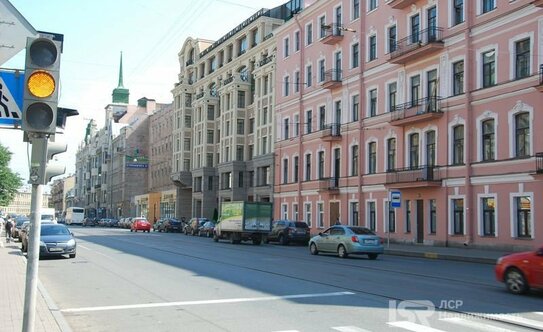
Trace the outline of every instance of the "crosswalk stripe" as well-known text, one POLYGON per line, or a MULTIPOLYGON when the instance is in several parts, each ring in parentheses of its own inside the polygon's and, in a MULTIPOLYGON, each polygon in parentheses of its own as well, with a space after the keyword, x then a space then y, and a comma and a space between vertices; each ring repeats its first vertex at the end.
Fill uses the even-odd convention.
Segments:
MULTIPOLYGON (((500 328, 492 325, 483 323, 479 321, 471 320, 466 319, 458 317, 452 317, 448 318, 443 318, 439 320, 443 321, 464 326, 466 327, 473 328, 483 331, 500 332, 509 332, 512 330, 508 329, 500 328)), ((473 318, 476 319, 478 318, 473 318)))
POLYGON ((442 330, 436 329, 429 326, 422 325, 407 321, 399 321, 397 322, 389 322, 386 324, 396 327, 405 329, 410 331, 417 332, 445 332, 442 330))
POLYGON ((338 327, 332 327, 332 329, 337 331, 344 332, 371 332, 368 330, 364 329, 354 326, 340 326, 338 327))
POLYGON ((543 322, 535 320, 529 319, 523 317, 510 315, 506 314, 491 314, 489 315, 485 315, 487 316, 501 321, 508 322, 516 323, 524 326, 527 327, 543 330, 543 322))

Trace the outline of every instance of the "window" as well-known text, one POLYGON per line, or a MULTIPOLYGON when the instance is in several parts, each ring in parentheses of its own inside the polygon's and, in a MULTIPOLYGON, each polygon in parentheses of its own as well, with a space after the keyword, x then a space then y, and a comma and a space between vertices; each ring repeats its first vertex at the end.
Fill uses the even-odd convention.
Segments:
POLYGON ((237 134, 240 135, 244 135, 244 119, 238 119, 237 122, 237 134))
POLYGON ((283 128, 283 135, 284 139, 288 139, 289 137, 289 119, 287 118, 283 120, 284 125, 283 128))
POLYGON ((368 0, 368 11, 371 11, 377 8, 377 0, 368 0))
POLYGON ((283 87, 284 88, 283 93, 284 96, 289 96, 289 76, 285 76, 284 78, 284 82, 283 87))
POLYGON ((411 231, 411 200, 405 200, 405 214, 406 212, 405 221, 405 231, 406 233, 410 233, 411 231))
POLYGON ((304 206, 304 221, 309 225, 307 226, 311 227, 312 214, 311 213, 311 203, 305 203, 304 206))
POLYGON ((239 50, 238 54, 241 55, 245 53, 247 49, 247 37, 245 36, 240 39, 239 41, 239 45, 238 52, 239 50))
POLYGON ((453 230, 452 230, 454 235, 463 235, 464 233, 464 203, 463 199, 453 199, 452 201, 453 213, 453 230))
POLYGON ((243 161, 244 159, 244 146, 242 145, 238 145, 236 148, 236 160, 239 161, 243 161))
POLYGON ((292 207, 292 212, 293 210, 292 217, 294 219, 291 219, 296 221, 299 220, 298 211, 298 204, 293 204, 292 207))
POLYGON ((464 0, 454 0, 453 5, 453 25, 457 25, 463 22, 464 22, 464 0))
POLYGON ((311 45, 313 41, 313 34, 312 23, 310 23, 306 25, 306 45, 311 45))
POLYGON ((396 102, 397 94, 397 82, 393 82, 388 84, 388 112, 392 112, 396 110, 396 106, 397 100, 396 102))
POLYGON ((495 199, 492 197, 486 197, 482 199, 482 220, 483 236, 495 236, 495 227, 496 229, 495 220, 495 199))
POLYGON ((418 43, 420 40, 420 17, 418 13, 417 15, 415 15, 410 18, 411 28, 411 34, 410 39, 411 43, 418 43))
POLYGON ((255 120, 256 119, 253 118, 249 119, 249 134, 255 133, 254 132, 255 124, 255 120))
POLYGON ((352 113, 351 118, 353 122, 359 120, 359 95, 356 95, 352 96, 352 102, 351 104, 352 106, 351 115, 352 113))
POLYGON ((312 110, 308 110, 307 112, 306 110, 306 134, 310 134, 312 131, 312 110))
POLYGON ((376 231, 376 205, 374 201, 369 201, 371 202, 367 202, 368 218, 368 228, 373 231, 376 231))
POLYGON ((436 160, 436 137, 435 132, 436 131, 433 130, 426 132, 426 165, 430 167, 431 167, 435 166, 436 160))
POLYGON ((531 198, 528 196, 522 196, 520 197, 515 197, 516 217, 516 233, 517 237, 522 238, 531 237, 532 235, 531 224, 532 220, 531 209, 531 198))
POLYGON ((464 61, 462 60, 454 63, 453 64, 453 94, 454 96, 459 95, 464 93, 464 61))
POLYGON ((496 76, 495 61, 495 50, 491 50, 483 53, 482 55, 483 65, 483 88, 494 86, 496 83, 496 79, 495 74, 496 76))
POLYGON ((368 174, 375 174, 376 172, 376 163, 377 159, 376 150, 377 144, 376 142, 372 142, 368 144, 368 174))
POLYGON ((320 16, 318 20, 320 29, 319 30, 319 38, 324 38, 326 34, 326 25, 325 16, 320 16))
POLYGON ((213 167, 213 153, 207 153, 206 158, 206 166, 209 167, 213 167))
POLYGON ((377 89, 373 89, 369 91, 369 117, 373 117, 376 116, 377 112, 377 89))
POLYGON ((352 14, 353 20, 358 19, 360 16, 360 0, 353 0, 352 5, 352 14))
POLYGON ((359 45, 360 44, 356 43, 351 46, 351 57, 352 67, 350 68, 358 68, 359 66, 359 45))
POLYGON ((264 107, 262 112, 261 125, 265 125, 267 123, 268 119, 268 108, 266 107, 264 107))
POLYGON ((389 138, 387 141, 387 171, 391 171, 395 169, 396 151, 396 139, 394 138, 389 138))
POLYGON ((324 105, 319 107, 319 130, 324 130, 326 125, 326 109, 324 105))
POLYGON ((191 147, 191 142, 190 138, 185 138, 184 141, 184 150, 189 151, 190 151, 191 147))
POLYGON ((300 49, 300 31, 296 31, 294 34, 294 48, 295 52, 299 51, 300 49))
POLYGON ((515 115, 515 157, 524 157, 530 155, 530 132, 529 113, 525 113, 527 112, 515 115))
POLYGON ((285 58, 289 56, 289 39, 288 37, 284 39, 283 42, 284 45, 283 54, 285 58))
POLYGON ((430 201, 429 199, 430 209, 430 233, 432 234, 436 234, 437 220, 436 200, 435 199, 431 199, 430 201))
POLYGON ((190 128, 192 127, 191 116, 189 115, 185 115, 184 120, 185 126, 186 128, 190 128))
POLYGON ((395 52, 397 47, 397 29, 395 25, 388 28, 388 49, 389 53, 395 52))
POLYGON ((267 142, 267 137, 262 137, 262 154, 266 154, 267 152, 268 145, 267 142))
POLYGON ((482 160, 484 161, 495 160, 495 147, 494 149, 495 141, 495 137, 494 120, 490 119, 482 122, 482 160))
POLYGON ((358 226, 359 224, 359 215, 358 202, 350 202, 350 224, 354 226, 358 226))
POLYGON ((375 35, 369 37, 369 61, 375 60, 377 57, 377 52, 376 37, 375 35))
POLYGON ((289 172, 288 165, 288 159, 284 159, 283 162, 283 179, 282 183, 284 184, 288 183, 288 170, 289 172))
POLYGON ((311 154, 306 154, 305 157, 305 181, 307 181, 311 180, 311 154))
POLYGON ((310 65, 309 64, 306 68, 306 81, 305 83, 307 87, 311 87, 312 85, 312 66, 310 65))
POLYGON ((420 101, 419 102, 420 96, 420 77, 421 76, 418 75, 411 77, 411 106, 413 107, 418 105, 420 101))
POLYGON ((294 74, 294 83, 293 81, 294 87, 294 92, 297 93, 299 92, 300 86, 300 72, 298 71, 297 70, 294 74))
POLYGON ((516 53, 515 58, 515 79, 519 79, 527 77, 530 75, 530 39, 524 39, 515 43, 515 49, 516 53))
POLYGON ((207 133, 207 143, 209 144, 213 144, 214 142, 214 131, 212 130, 208 130, 207 133))
POLYGON ((239 172, 238 175, 238 186, 239 188, 243 188, 244 186, 244 174, 243 172, 239 172))
POLYGON ((318 174, 318 179, 323 179, 324 177, 324 151, 319 151, 318 154, 318 170, 317 168, 318 174))
POLYGON ((356 176, 358 175, 359 159, 359 149, 358 145, 353 145, 351 148, 351 176, 356 176))
POLYGON ((388 203, 387 201, 388 227, 388 232, 393 233, 395 232, 396 226, 395 210, 392 206, 390 200, 388 203))
POLYGON ((458 125, 453 128, 453 165, 459 165, 464 163, 464 126, 462 125, 458 125))
POLYGON ((317 227, 320 228, 324 228, 324 207, 323 203, 317 203, 317 219, 318 217, 317 223, 317 227))
POLYGON ((294 166, 293 173, 294 182, 298 182, 298 170, 300 166, 299 165, 299 160, 298 156, 295 156, 294 159, 294 166))
POLYGON ((418 168, 419 166, 419 134, 415 133, 409 136, 409 166, 412 168, 418 168))
POLYGON ((300 126, 299 120, 299 116, 297 113, 294 117, 294 137, 295 137, 299 136, 299 132, 300 126))
POLYGON ((299 157, 297 156, 295 156, 293 162, 293 178, 294 182, 298 182, 299 180, 298 174, 299 172, 299 157))
POLYGON ((325 78, 325 61, 326 60, 322 59, 318 61, 319 71, 319 82, 323 82, 325 78))
POLYGON ((495 10, 495 0, 482 0, 482 13, 486 13, 492 11, 494 8, 495 10))

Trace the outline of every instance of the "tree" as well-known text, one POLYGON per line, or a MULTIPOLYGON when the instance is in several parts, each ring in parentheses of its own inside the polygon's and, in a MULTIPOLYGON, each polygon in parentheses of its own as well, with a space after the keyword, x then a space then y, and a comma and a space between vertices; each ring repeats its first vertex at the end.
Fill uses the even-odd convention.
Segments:
POLYGON ((22 186, 22 180, 18 173, 14 173, 9 167, 9 163, 11 159, 12 152, 10 152, 7 148, 0 144, 0 206, 8 206, 12 201, 16 193, 18 188, 22 186))

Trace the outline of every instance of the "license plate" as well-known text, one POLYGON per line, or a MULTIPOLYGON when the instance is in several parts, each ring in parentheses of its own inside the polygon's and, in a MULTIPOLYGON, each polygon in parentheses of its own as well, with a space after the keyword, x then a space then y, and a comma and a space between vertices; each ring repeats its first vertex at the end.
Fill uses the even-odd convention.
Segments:
POLYGON ((48 251, 53 252, 59 252, 63 251, 63 248, 53 247, 48 249, 50 250, 48 251))
POLYGON ((369 240, 364 240, 364 243, 367 244, 376 244, 377 242, 377 240, 373 239, 367 239, 369 240))

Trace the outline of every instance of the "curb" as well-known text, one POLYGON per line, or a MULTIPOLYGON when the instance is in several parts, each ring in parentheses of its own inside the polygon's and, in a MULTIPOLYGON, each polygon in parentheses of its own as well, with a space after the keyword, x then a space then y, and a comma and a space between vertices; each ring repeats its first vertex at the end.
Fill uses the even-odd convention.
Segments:
POLYGON ((448 254, 441 254, 434 252, 418 252, 401 250, 393 249, 385 249, 385 254, 397 256, 412 257, 431 259, 458 261, 474 263, 494 265, 496 264, 496 258, 480 257, 475 257, 463 256, 448 254))
POLYGON ((58 326, 61 332, 73 332, 69 325, 60 311, 60 310, 49 294, 39 279, 37 284, 38 290, 41 294, 45 301, 47 306, 58 326))

